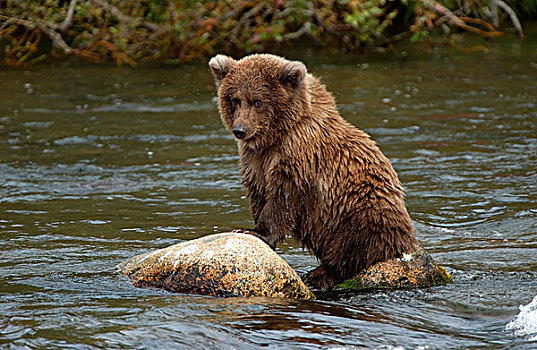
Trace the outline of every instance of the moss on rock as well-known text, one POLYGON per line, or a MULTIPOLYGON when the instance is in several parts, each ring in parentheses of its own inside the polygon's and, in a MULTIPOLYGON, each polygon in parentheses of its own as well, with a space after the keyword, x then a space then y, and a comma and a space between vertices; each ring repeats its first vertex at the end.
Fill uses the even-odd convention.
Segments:
POLYGON ((453 283, 453 277, 447 272, 445 268, 437 264, 429 254, 423 248, 419 248, 408 254, 403 254, 403 258, 398 258, 379 263, 372 266, 354 277, 343 282, 333 287, 333 290, 360 290, 383 289, 397 289, 426 287, 453 283))

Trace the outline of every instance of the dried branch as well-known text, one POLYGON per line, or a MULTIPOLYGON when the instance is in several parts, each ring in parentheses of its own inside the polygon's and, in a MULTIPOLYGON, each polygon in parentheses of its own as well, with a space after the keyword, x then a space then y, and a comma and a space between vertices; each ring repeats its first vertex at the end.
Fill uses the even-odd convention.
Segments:
MULTIPOLYGON (((129 23, 135 22, 136 19, 129 16, 120 11, 118 8, 107 2, 102 0, 90 0, 98 6, 103 8, 104 10, 108 12, 122 22, 129 23)), ((161 27, 158 25, 144 20, 139 23, 143 26, 152 31, 158 31, 161 27)))
POLYGON ((10 23, 15 24, 21 25, 31 30, 37 27, 52 40, 53 47, 60 50, 67 55, 73 53, 73 49, 67 45, 60 34, 51 28, 45 23, 40 21, 35 22, 16 18, 0 15, 0 19, 4 19, 10 21, 10 23))
POLYGON ((291 40, 296 39, 300 37, 305 34, 311 34, 311 24, 310 22, 306 22, 300 29, 295 32, 291 33, 284 34, 283 37, 286 40, 291 40))
POLYGON ((497 4, 496 0, 489 0, 491 13, 490 14, 490 18, 491 16, 493 26, 497 28, 499 23, 498 14, 497 4))
POLYGON ((429 0, 420 0, 425 6, 433 10, 439 14, 445 16, 448 20, 450 22, 455 25, 459 27, 464 27, 466 23, 448 9, 442 5, 435 1, 429 0))
POLYGON ((71 26, 73 21, 76 3, 77 3, 77 0, 71 0, 67 13, 66 17, 62 23, 62 24, 57 27, 57 30, 64 32, 71 26))
POLYGON ((223 15, 221 19, 222 22, 225 22, 230 19, 234 18, 243 11, 245 7, 245 3, 243 2, 242 2, 236 6, 233 10, 223 15))
POLYGON ((47 35, 51 38, 54 47, 62 51, 67 55, 73 53, 73 49, 68 45, 66 44, 61 35, 61 34, 50 28, 45 24, 43 23, 37 23, 39 28, 47 35))
POLYGON ((499 7, 506 12, 509 16, 517 32, 520 39, 523 39, 524 36, 521 24, 520 23, 516 14, 512 8, 502 0, 493 0, 491 1, 496 2, 497 6, 499 7))
MULTIPOLYGON (((485 24, 486 22, 478 19, 474 19, 462 18, 457 16, 447 8, 437 2, 433 0, 420 0, 425 6, 433 10, 437 13, 446 17, 449 22, 454 25, 464 30, 476 33, 485 37, 494 37, 501 36, 503 33, 495 30, 495 28, 489 25, 485 24), (475 27, 468 25, 467 22, 480 24, 484 26, 491 31, 485 31, 475 27), (468 20, 466 23, 465 19, 468 20)), ((502 0, 496 0, 498 3, 502 0)))
POLYGON ((246 12, 240 17, 239 22, 233 29, 231 33, 231 41, 235 43, 239 43, 238 36, 240 30, 255 14, 260 12, 262 8, 266 5, 265 1, 260 1, 257 5, 246 12))
POLYGON ((492 33, 492 32, 496 32, 496 30, 493 25, 483 20, 478 18, 464 17, 459 17, 466 23, 471 23, 480 25, 486 28, 492 33))
POLYGON ((128 64, 133 67, 138 64, 125 53, 120 51, 112 44, 107 41, 101 40, 91 45, 88 49, 89 50, 97 49, 98 47, 102 47, 109 51, 112 57, 115 61, 116 65, 121 66, 123 62, 128 64))

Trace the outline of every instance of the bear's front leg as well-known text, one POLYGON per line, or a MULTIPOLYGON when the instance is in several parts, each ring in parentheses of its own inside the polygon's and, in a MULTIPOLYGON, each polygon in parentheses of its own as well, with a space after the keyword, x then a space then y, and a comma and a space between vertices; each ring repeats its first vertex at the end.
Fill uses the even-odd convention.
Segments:
POLYGON ((295 227, 295 212, 292 208, 287 197, 282 195, 268 201, 259 214, 255 219, 255 226, 254 231, 258 233, 260 238, 264 239, 267 244, 272 247, 275 247, 277 243, 283 240, 286 234, 291 234, 295 227))
POLYGON ((290 195, 298 193, 295 189, 290 187, 291 180, 282 178, 279 182, 278 186, 269 188, 271 189, 261 193, 254 187, 249 189, 250 206, 254 217, 255 227, 252 229, 240 229, 236 231, 251 234, 261 239, 274 250, 277 243, 283 240, 286 234, 291 234, 296 226, 296 211, 302 204, 297 201, 297 196, 290 195))

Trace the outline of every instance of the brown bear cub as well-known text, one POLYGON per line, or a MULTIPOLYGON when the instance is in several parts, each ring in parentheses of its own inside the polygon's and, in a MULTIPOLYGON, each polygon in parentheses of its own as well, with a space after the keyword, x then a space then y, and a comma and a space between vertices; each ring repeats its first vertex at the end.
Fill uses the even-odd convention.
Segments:
POLYGON ((366 133, 354 127, 339 115, 334 99, 319 79, 308 73, 303 63, 267 54, 255 54, 238 60, 222 55, 215 56, 209 62, 218 90, 218 105, 222 121, 237 139, 243 184, 246 188, 255 224, 255 228, 241 231, 256 235, 273 248, 289 234, 313 252, 320 261, 321 265, 307 274, 304 280, 312 288, 327 289, 376 263, 397 257, 417 246, 414 230, 404 202, 404 191, 390 162, 366 133))

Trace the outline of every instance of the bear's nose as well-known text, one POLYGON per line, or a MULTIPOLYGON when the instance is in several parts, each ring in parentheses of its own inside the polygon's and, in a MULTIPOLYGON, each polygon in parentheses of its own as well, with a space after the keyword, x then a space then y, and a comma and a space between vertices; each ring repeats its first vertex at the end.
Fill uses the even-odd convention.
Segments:
POLYGON ((233 126, 232 131, 235 136, 237 139, 241 139, 245 136, 246 132, 246 127, 242 125, 237 125, 239 126, 233 126))

